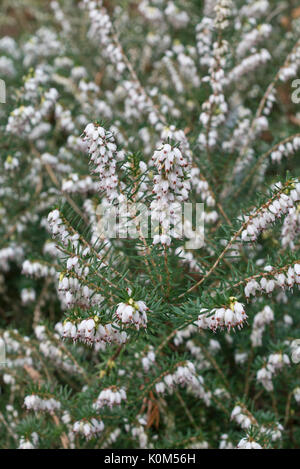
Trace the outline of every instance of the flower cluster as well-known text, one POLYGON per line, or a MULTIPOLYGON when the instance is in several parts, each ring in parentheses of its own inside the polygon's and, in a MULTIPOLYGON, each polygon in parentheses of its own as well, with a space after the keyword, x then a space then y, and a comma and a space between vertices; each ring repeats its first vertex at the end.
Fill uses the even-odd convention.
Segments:
POLYGON ((274 388, 272 380, 273 375, 277 372, 282 370, 286 366, 290 366, 290 360, 287 354, 279 352, 280 353, 274 353, 269 356, 266 365, 258 371, 256 377, 258 382, 260 382, 267 391, 271 392, 274 388))
POLYGON ((237 446, 237 449, 242 449, 246 450, 253 449, 255 450, 262 449, 262 447, 259 443, 255 442, 252 438, 248 437, 245 437, 241 439, 237 446))
POLYGON ((284 248, 288 248, 295 251, 295 241, 299 233, 300 227, 300 215, 299 206, 290 208, 284 220, 281 232, 281 243, 284 248))
POLYGON ((56 328, 63 338, 67 338, 91 345, 99 346, 113 343, 122 344, 127 341, 127 335, 125 331, 119 331, 118 325, 114 323, 108 323, 104 325, 100 324, 98 316, 93 317, 95 318, 85 319, 76 324, 77 323, 68 320, 63 324, 57 324, 56 328))
POLYGON ((24 450, 36 449, 39 439, 38 433, 34 432, 30 435, 30 439, 26 438, 23 435, 20 439, 19 445, 18 449, 26 449, 24 450))
POLYGON ((275 288, 288 289, 292 289, 296 285, 300 285, 300 264, 296 262, 297 263, 285 267, 277 271, 271 266, 266 266, 265 269, 266 273, 251 279, 247 282, 244 290, 246 298, 250 298, 252 294, 254 296, 261 293, 272 293, 275 288), (261 277, 258 282, 259 277, 261 277))
POLYGON ((117 148, 112 134, 106 131, 103 127, 90 123, 85 127, 83 140, 88 144, 88 151, 91 158, 91 162, 93 163, 94 167, 93 171, 99 175, 100 183, 99 190, 104 191, 108 199, 112 200, 118 196, 117 188, 118 186, 118 177, 116 173, 116 152, 117 148))
POLYGON ((266 325, 270 324, 274 319, 274 313, 270 306, 266 305, 263 309, 263 310, 256 314, 253 320, 253 324, 252 328, 251 337, 252 346, 254 347, 258 347, 262 345, 262 338, 266 325))
POLYGON ((115 406, 120 406, 122 401, 126 401, 127 398, 125 389, 123 388, 117 388, 114 386, 109 388, 108 388, 101 391, 98 397, 93 405, 95 409, 99 410, 100 409, 106 406, 110 408, 114 407, 115 406))
POLYGON ((153 349, 150 345, 149 350, 142 358, 142 360, 141 360, 144 371, 147 372, 149 371, 150 367, 154 366, 155 362, 155 353, 153 349))
MULTIPOLYGON (((130 325, 134 325, 137 330, 141 328, 146 328, 148 319, 147 318, 147 312, 149 309, 144 302, 140 300, 136 302, 133 298, 129 298, 128 303, 119 303, 116 310, 115 315, 118 320, 121 324, 125 326, 130 325)), ((131 293, 129 290, 129 296, 131 293)))
POLYGON ((267 229, 270 224, 274 223, 276 219, 282 216, 288 212, 290 208, 294 207, 295 203, 300 202, 300 183, 298 181, 290 191, 288 194, 279 189, 279 193, 263 206, 262 209, 245 218, 246 228, 242 232, 241 237, 243 241, 247 242, 252 241, 256 241, 258 237, 263 230, 267 229))
POLYGON ((187 179, 185 172, 189 162, 183 156, 179 148, 173 147, 169 144, 164 144, 161 149, 155 151, 152 159, 153 163, 157 170, 158 174, 153 179, 154 186, 153 191, 155 197, 150 206, 153 219, 157 221, 161 226, 162 234, 155 234, 153 241, 154 244, 161 243, 161 244, 170 245, 171 241, 170 233, 171 225, 176 225, 181 218, 181 212, 178 213, 180 205, 177 203, 187 200, 190 188, 190 183, 187 179))
POLYGON ((290 137, 286 143, 282 143, 276 146, 276 149, 273 150, 270 155, 272 161, 278 163, 280 163, 283 157, 288 157, 296 153, 300 148, 300 137, 298 136, 291 138, 290 140, 290 137))
POLYGON ((98 418, 93 418, 89 421, 84 419, 80 421, 76 421, 73 426, 73 430, 75 434, 80 434, 83 436, 88 440, 95 437, 99 436, 103 431, 105 427, 103 421, 96 419, 98 418))
POLYGON ((235 406, 231 414, 231 419, 233 420, 245 430, 249 428, 253 425, 256 425, 257 423, 255 419, 246 408, 241 406, 242 405, 239 405, 235 406))
POLYGON ((182 386, 186 386, 187 392, 203 400, 208 407, 211 401, 211 393, 206 391, 204 387, 204 380, 202 376, 197 375, 195 367, 192 362, 188 361, 183 364, 177 367, 174 373, 169 373, 164 375, 163 380, 159 381, 155 384, 155 390, 157 394, 163 394, 167 393, 172 394, 175 387, 182 386))
POLYGON ((52 413, 60 409, 62 404, 53 398, 46 399, 42 398, 35 394, 33 394, 25 397, 24 402, 25 407, 29 410, 40 411, 52 413))
POLYGON ((247 319, 247 316, 244 309, 244 305, 236 300, 236 298, 232 297, 229 307, 215 308, 209 311, 206 309, 202 309, 201 313, 198 317, 198 321, 197 324, 200 329, 210 329, 215 332, 219 329, 223 329, 225 328, 229 331, 237 327, 238 329, 242 328, 244 324, 247 319))

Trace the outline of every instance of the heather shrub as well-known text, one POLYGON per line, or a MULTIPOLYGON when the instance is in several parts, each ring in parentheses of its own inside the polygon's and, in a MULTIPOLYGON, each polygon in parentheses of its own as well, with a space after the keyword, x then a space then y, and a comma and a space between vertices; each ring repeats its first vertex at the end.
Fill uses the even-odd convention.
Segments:
POLYGON ((49 448, 180 448, 259 449, 299 447, 300 359, 300 251, 300 182, 299 178, 300 122, 300 79, 300 13, 284 0, 204 0, 50 1, 7 2, 1 2, 0 73, 0 96, 4 102, 0 104, 0 354, 0 447, 26 449, 49 448))

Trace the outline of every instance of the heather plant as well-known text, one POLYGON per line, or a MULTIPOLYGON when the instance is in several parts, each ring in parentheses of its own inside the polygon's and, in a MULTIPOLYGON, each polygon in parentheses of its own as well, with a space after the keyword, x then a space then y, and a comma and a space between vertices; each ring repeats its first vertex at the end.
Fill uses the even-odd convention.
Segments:
POLYGON ((299 318, 300 250, 300 184, 299 161, 300 139, 297 79, 300 68, 300 14, 293 2, 273 0, 176 0, 109 1, 91 0, 37 1, 1 1, 0 78, 6 82, 5 103, 0 104, 0 314, 0 384, 0 447, 27 449, 142 448, 251 449, 296 448, 300 446, 300 322, 299 318), (203 209, 186 220, 184 207, 203 209))

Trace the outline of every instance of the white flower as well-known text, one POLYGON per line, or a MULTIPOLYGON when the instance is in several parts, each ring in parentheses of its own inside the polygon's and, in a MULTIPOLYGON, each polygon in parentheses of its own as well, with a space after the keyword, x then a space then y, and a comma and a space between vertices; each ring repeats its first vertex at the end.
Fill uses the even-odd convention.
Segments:
POLYGON ((99 436, 103 431, 105 427, 103 421, 96 418, 93 418, 89 421, 85 420, 77 421, 74 423, 73 428, 73 432, 75 433, 79 433, 81 434, 88 440, 96 436, 99 436))
POLYGON ((185 170, 188 164, 187 160, 183 156, 180 149, 169 144, 164 144, 160 150, 156 150, 152 158, 154 165, 157 169, 158 173, 153 179, 154 184, 153 191, 155 197, 151 204, 151 219, 154 223, 156 221, 161 224, 162 234, 155 234, 153 242, 155 244, 159 243, 169 245, 171 241, 171 234, 176 237, 176 230, 171 228, 181 222, 181 207, 180 202, 187 200, 190 188, 190 182, 186 179, 185 170))
POLYGON ((219 308, 208 311, 204 309, 198 318, 198 327, 204 329, 209 328, 215 332, 218 328, 222 329, 227 328, 228 332, 232 328, 238 327, 239 329, 243 327, 244 322, 247 320, 247 316, 244 310, 244 305, 240 303, 233 297, 229 308, 219 308))
POLYGON ((140 327, 147 328, 147 315, 146 313, 149 309, 143 301, 136 301, 129 297, 128 303, 119 303, 115 314, 117 318, 121 323, 125 325, 130 324, 135 325, 136 329, 140 329, 140 327))
POLYGON ((295 399, 297 403, 300 403, 300 387, 296 387, 293 391, 293 394, 295 399))
POLYGON ((241 439, 237 446, 237 449, 253 449, 257 450, 258 449, 262 449, 262 446, 256 442, 252 440, 251 440, 248 438, 250 437, 241 439))
POLYGON ((24 404, 25 406, 28 410, 43 411, 51 413, 61 408, 61 403, 54 399, 55 398, 45 399, 41 398, 37 395, 33 394, 32 395, 26 396, 24 400, 24 404))
POLYGON ((112 200, 118 197, 118 192, 117 188, 119 183, 117 174, 116 173, 116 155, 117 147, 113 135, 102 127, 91 123, 85 127, 83 141, 87 143, 88 147, 88 152, 91 158, 91 162, 93 163, 94 167, 93 171, 99 175, 100 183, 99 188, 101 191, 105 191, 108 200, 112 200))
POLYGON ((124 388, 118 388, 114 386, 113 387, 102 390, 99 395, 97 399, 93 405, 94 408, 98 410, 105 406, 107 406, 111 408, 114 406, 118 406, 122 403, 120 402, 127 399, 126 392, 124 388))
POLYGON ((254 423, 244 409, 239 405, 237 407, 236 405, 231 414, 231 420, 235 420, 243 429, 247 429, 248 428, 254 423))

